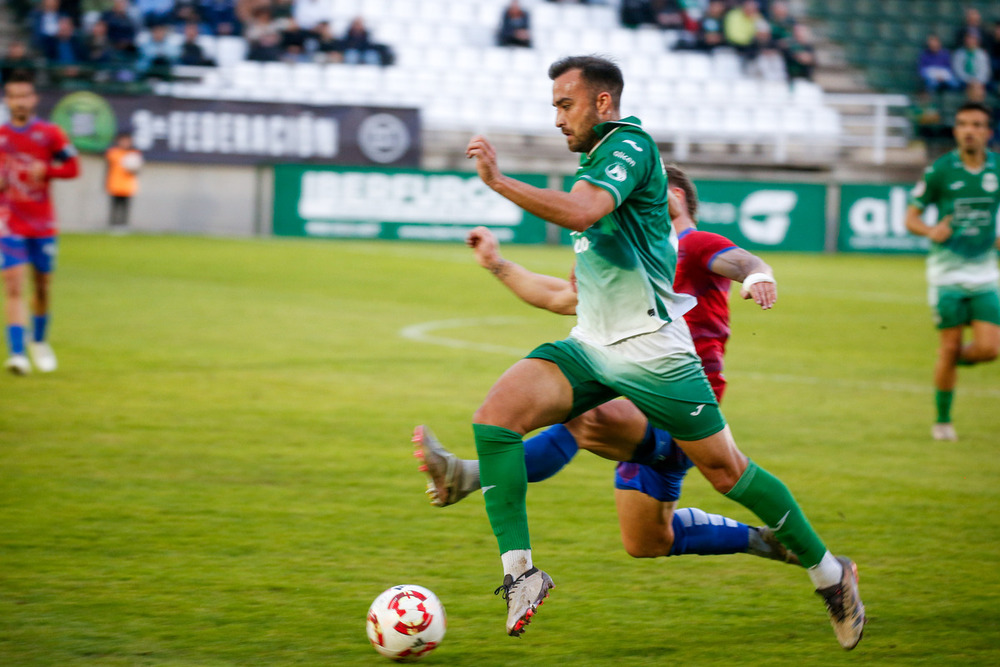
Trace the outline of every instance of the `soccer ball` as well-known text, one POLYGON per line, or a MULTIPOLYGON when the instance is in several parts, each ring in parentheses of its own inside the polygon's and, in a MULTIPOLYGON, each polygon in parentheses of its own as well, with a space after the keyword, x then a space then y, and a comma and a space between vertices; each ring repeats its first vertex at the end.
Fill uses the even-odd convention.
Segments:
POLYGON ((130 152, 122 157, 121 165, 127 172, 136 173, 143 167, 143 159, 141 154, 137 152, 130 152))
POLYGON ((397 585, 385 591, 376 598, 369 609, 367 617, 367 635, 375 650, 382 655, 399 662, 410 662, 418 660, 438 646, 444 636, 446 628, 445 609, 435 594, 426 588, 416 585, 397 585))

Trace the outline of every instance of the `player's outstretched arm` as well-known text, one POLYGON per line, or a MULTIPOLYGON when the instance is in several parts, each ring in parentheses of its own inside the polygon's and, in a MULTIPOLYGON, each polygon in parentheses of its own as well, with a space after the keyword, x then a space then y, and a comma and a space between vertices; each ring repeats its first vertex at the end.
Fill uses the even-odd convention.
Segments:
POLYGON ((517 264, 504 259, 499 253, 499 242, 494 234, 486 227, 477 227, 470 232, 466 241, 467 245, 473 249, 477 262, 492 273, 509 289, 520 298, 531 305, 563 315, 573 315, 576 311, 577 295, 573 285, 570 281, 532 272, 517 264))
POLYGON ((478 135, 471 139, 467 147, 467 158, 476 159, 477 172, 486 185, 521 208, 543 219, 573 231, 583 231, 615 209, 615 198, 604 189, 579 180, 569 192, 538 188, 504 175, 499 169, 495 149, 485 137, 478 135))
POLYGON ((759 257, 741 248, 735 249, 719 254, 712 262, 709 268, 712 272, 742 283, 741 297, 745 299, 751 299, 763 309, 770 309, 775 304, 777 297, 776 284, 771 267, 759 257))

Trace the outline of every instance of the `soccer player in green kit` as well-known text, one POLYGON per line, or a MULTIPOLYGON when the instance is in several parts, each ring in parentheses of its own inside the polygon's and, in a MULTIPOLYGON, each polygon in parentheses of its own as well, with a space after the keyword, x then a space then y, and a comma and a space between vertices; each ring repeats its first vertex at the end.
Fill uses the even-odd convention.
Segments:
POLYGON ((827 607, 840 644, 850 650, 861 640, 865 617, 857 585, 857 568, 849 558, 832 556, 810 525, 785 485, 739 452, 695 352, 683 314, 695 304, 695 298, 672 291, 677 256, 669 240, 667 179, 656 144, 634 117, 622 118, 618 110, 624 80, 618 66, 602 57, 582 56, 562 59, 550 67, 557 127, 565 134, 570 151, 582 153, 575 183, 569 192, 536 188, 501 173, 493 146, 482 136, 473 137, 466 149, 484 183, 521 208, 571 231, 576 258, 577 322, 568 339, 541 345, 502 374, 472 418, 485 506, 500 549, 505 580, 499 589, 507 602, 507 633, 518 637, 554 585, 550 576, 533 565, 525 503, 527 485, 522 436, 538 428, 565 421, 619 396, 630 398, 657 428, 666 429, 715 488, 760 516, 789 550, 798 555, 827 607))
POLYGON ((976 101, 962 104, 956 113, 954 132, 957 148, 937 160, 928 168, 912 192, 906 218, 906 226, 912 233, 928 237, 932 241, 927 261, 929 296, 940 338, 934 377, 937 418, 932 427, 932 437, 937 440, 953 441, 958 439, 950 417, 958 365, 971 365, 996 359, 1000 350, 1000 300, 997 250, 1000 246, 997 227, 997 212, 1000 207, 1000 156, 986 149, 991 133, 989 108, 976 101), (927 225, 922 218, 924 209, 933 203, 937 206, 939 219, 935 225, 927 225), (964 327, 972 328, 971 341, 963 343, 964 327))

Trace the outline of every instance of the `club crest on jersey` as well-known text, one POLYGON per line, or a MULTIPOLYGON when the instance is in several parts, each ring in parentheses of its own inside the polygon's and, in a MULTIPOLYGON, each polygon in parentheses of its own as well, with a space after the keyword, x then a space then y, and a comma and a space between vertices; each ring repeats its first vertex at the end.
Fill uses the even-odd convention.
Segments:
POLYGON ((621 182, 627 178, 628 174, 627 170, 624 164, 616 162, 606 168, 606 175, 614 181, 621 182))
POLYGON ((982 188, 987 192, 996 192, 999 186, 997 174, 989 171, 988 173, 984 174, 982 180, 982 188))

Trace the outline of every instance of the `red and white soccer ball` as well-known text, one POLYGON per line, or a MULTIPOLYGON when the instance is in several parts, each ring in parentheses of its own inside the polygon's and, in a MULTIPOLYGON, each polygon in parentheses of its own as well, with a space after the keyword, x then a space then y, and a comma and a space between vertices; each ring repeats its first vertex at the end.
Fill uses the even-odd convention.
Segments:
POLYGON ((399 662, 410 662, 418 660, 436 648, 444 637, 446 626, 446 616, 444 608, 437 596, 428 589, 417 585, 397 585, 385 591, 376 598, 369 609, 367 619, 367 635, 375 650, 382 655, 399 662))

